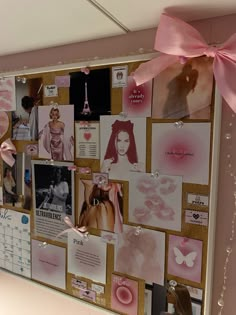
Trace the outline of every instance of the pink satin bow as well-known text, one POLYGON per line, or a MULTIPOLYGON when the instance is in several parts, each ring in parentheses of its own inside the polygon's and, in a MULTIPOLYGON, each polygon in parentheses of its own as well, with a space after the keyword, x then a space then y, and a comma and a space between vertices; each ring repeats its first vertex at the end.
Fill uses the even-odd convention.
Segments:
POLYGON ((222 96, 232 109, 236 113, 236 85, 234 81, 236 73, 236 34, 234 34, 223 44, 218 47, 209 46, 204 40, 199 32, 190 25, 179 19, 162 14, 156 35, 154 48, 165 54, 155 58, 152 60, 140 65, 133 75, 137 85, 142 84, 150 80, 171 65, 179 61, 179 57, 186 57, 191 58, 205 55, 214 58, 213 65, 213 71, 217 86, 222 96))
POLYGON ((12 154, 16 154, 16 149, 14 145, 13 144, 10 139, 8 139, 3 142, 2 143, 0 147, 0 155, 1 157, 4 161, 6 163, 10 166, 12 167, 14 165, 15 161, 14 156, 13 158, 12 154))
POLYGON ((63 231, 56 236, 56 238, 57 238, 62 235, 67 233, 70 232, 74 231, 76 233, 80 235, 78 236, 84 237, 88 237, 88 235, 87 228, 84 226, 80 227, 74 226, 72 222, 68 216, 67 215, 64 219, 64 221, 70 228, 63 231))

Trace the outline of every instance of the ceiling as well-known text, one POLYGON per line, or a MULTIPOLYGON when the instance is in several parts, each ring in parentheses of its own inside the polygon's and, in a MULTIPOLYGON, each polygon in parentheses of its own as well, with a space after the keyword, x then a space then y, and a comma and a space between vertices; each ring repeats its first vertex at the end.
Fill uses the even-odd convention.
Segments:
POLYGON ((43 0, 39 1, 31 0, 0 0, 1 9, 0 12, 0 18, 2 29, 0 36, 0 56, 21 52, 34 50, 95 39, 123 34, 134 31, 156 27, 158 23, 161 13, 165 12, 188 21, 203 19, 236 13, 236 0, 132 0, 43 0))

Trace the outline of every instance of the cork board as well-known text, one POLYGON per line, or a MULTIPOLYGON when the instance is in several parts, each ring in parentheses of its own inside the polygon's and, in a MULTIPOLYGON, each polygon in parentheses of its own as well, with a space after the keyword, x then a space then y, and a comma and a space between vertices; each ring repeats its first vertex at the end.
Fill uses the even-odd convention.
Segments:
MULTIPOLYGON (((181 229, 178 231, 166 228, 157 228, 147 224, 140 224, 142 229, 163 232, 165 235, 165 253, 164 276, 164 282, 174 279, 179 283, 191 286, 200 289, 204 292, 206 284, 207 240, 208 240, 208 225, 187 223, 186 220, 186 211, 196 211, 196 215, 209 212, 209 202, 211 170, 212 141, 213 133, 214 111, 214 89, 213 87, 210 108, 210 116, 206 119, 193 119, 183 118, 181 120, 185 126, 189 124, 209 123, 210 129, 209 157, 210 157, 208 182, 204 184, 182 182, 181 209, 181 229), (195 281, 186 279, 168 272, 168 261, 169 241, 172 236, 201 241, 202 247, 202 257, 200 281, 195 281), (208 201, 203 201, 205 197, 208 201)), ((112 280, 115 276, 137 282, 138 291, 138 305, 137 314, 141 315, 144 314, 145 294, 145 281, 139 277, 135 277, 127 273, 117 273, 114 268, 115 260, 115 247, 111 244, 107 244, 106 271, 106 283, 98 283, 89 278, 85 278, 68 272, 66 274, 66 290, 52 286, 53 288, 68 294, 87 301, 101 307, 114 311, 111 306, 111 300, 112 280), (83 286, 86 290, 96 292, 95 296, 86 298, 80 296, 80 290, 83 286)), ((73 165, 77 167, 74 173, 75 191, 75 218, 76 226, 79 222, 79 196, 78 191, 81 180, 92 180, 92 174, 88 175, 79 173, 79 167, 89 167, 92 172, 100 172, 100 161, 97 159, 89 159, 75 158, 73 165)), ((152 167, 153 135, 153 126, 157 124, 159 126, 166 124, 174 124, 179 120, 174 119, 154 118, 146 118, 146 149, 146 160, 145 169, 148 174, 154 171, 152 167)), ((29 94, 34 94, 40 84, 44 86, 50 85, 54 85, 56 76, 65 76, 71 73, 80 71, 80 69, 73 70, 43 73, 26 76, 28 82, 29 94)), ((136 197, 129 194, 129 181, 117 180, 112 179, 111 182, 115 182, 122 185, 123 193, 123 223, 135 229, 137 225, 130 220, 129 215, 129 199, 136 197)), ((35 233, 34 220, 34 211, 21 209, 3 205, 4 208, 12 209, 31 215, 31 239, 36 240, 61 247, 68 251, 67 244, 58 240, 52 240, 37 236, 35 233)), ((55 103, 62 105, 69 104, 69 87, 58 88, 58 97, 45 97, 42 92, 40 95, 40 105, 48 105, 55 103)), ((122 111, 122 88, 111 88, 111 115, 119 115, 122 111)), ((36 141, 24 141, 13 141, 18 152, 25 152, 26 145, 31 144, 36 144, 36 141)), ((139 63, 127 63, 129 75, 138 67, 139 63)), ((92 235, 101 236, 101 230, 89 228, 89 233, 92 235)), ((1 141, 11 137, 11 125, 8 132, 1 141)), ((93 69, 101 69, 106 68, 101 66, 93 69)), ((46 285, 44 281, 34 280, 46 285)), ((204 299, 202 302, 202 309, 204 309, 204 299)), ((40 159, 38 157, 34 157, 35 161, 40 159)), ((114 64, 109 66, 110 70, 114 64)), ((142 237, 142 230, 139 236, 142 237)), ((66 271, 67 267, 68 262, 66 262, 66 271)), ((8 113, 10 120, 11 115, 8 113)))

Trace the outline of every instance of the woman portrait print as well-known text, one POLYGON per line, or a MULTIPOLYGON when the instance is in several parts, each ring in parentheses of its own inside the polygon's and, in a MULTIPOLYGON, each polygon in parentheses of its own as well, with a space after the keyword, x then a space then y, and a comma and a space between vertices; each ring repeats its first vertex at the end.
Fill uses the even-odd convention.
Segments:
POLYGON ((108 173, 110 178, 124 179, 129 171, 144 171, 144 163, 140 163, 138 159, 137 149, 134 134, 134 124, 130 120, 124 121, 116 120, 112 125, 112 132, 105 152, 104 159, 101 167, 101 171, 108 173))
MULTIPOLYGON (((50 121, 44 125, 43 129, 39 133, 39 137, 41 144, 42 142, 43 147, 50 156, 52 160, 60 161, 67 160, 73 160, 73 155, 72 157, 71 149, 73 145, 73 135, 68 139, 65 134, 65 123, 59 119, 61 115, 58 107, 52 107, 49 113, 50 121)), ((44 157, 46 156, 41 156, 44 157)))
POLYGON ((67 204, 68 199, 69 195, 69 186, 66 179, 65 171, 63 167, 58 167, 54 166, 51 175, 52 176, 49 188, 44 200, 38 208, 42 208, 66 214, 70 214, 68 212, 70 205, 69 203, 67 204))

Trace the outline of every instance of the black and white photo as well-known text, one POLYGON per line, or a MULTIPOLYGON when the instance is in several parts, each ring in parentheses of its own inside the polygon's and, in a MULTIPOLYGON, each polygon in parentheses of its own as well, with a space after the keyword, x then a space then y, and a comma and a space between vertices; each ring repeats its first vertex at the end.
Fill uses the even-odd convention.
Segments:
POLYGON ((34 202, 34 209, 35 231, 36 233, 49 238, 54 238, 66 228, 64 221, 65 216, 69 216, 72 222, 74 222, 74 216, 73 212, 74 206, 74 172, 70 169, 71 163, 55 162, 51 163, 46 161, 32 161, 33 180, 34 202))

